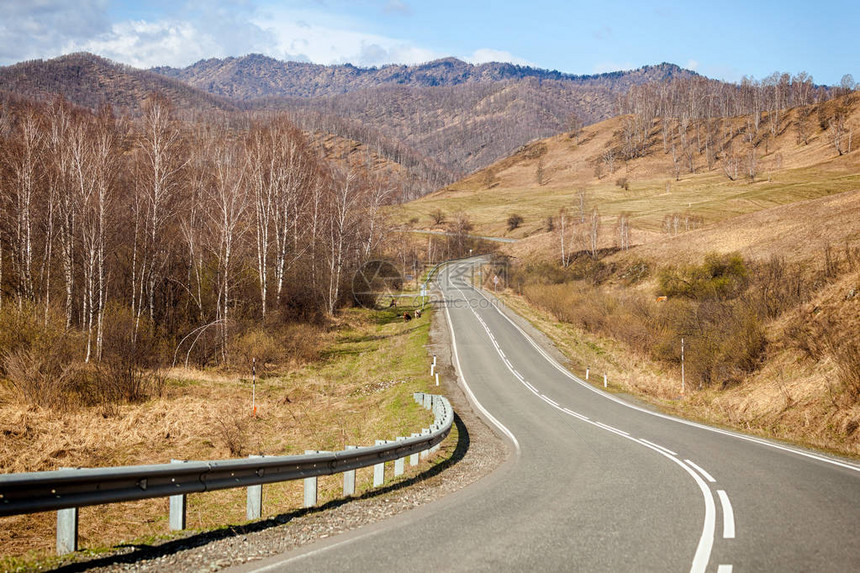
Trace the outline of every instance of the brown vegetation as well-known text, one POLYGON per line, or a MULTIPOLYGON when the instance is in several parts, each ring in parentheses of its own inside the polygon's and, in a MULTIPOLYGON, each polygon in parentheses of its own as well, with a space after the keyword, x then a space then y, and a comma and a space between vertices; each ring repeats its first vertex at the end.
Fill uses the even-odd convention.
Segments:
POLYGON ((292 342, 291 323, 318 321, 352 302, 348 286, 354 270, 378 253, 386 230, 379 207, 388 202, 391 189, 385 179, 348 163, 339 168, 317 157, 303 134, 284 117, 247 118, 235 125, 223 120, 184 122, 176 118, 170 101, 154 93, 143 104, 140 117, 115 116, 108 107, 94 113, 75 107, 64 100, 0 108, 0 318, 5 325, 0 340, 0 377, 7 375, 23 400, 42 406, 136 402, 158 394, 163 382, 159 369, 178 359, 197 365, 239 365, 257 344, 261 359, 279 359, 292 342))
MULTIPOLYGON (((414 404, 411 392, 428 390, 426 343, 431 319, 427 314, 404 325, 395 311, 371 314, 351 308, 337 317, 336 328, 304 325, 290 335, 303 347, 313 347, 315 358, 309 362, 300 347, 283 355, 256 378, 256 415, 252 409, 251 366, 233 371, 178 367, 162 370, 163 386, 145 402, 116 404, 109 411, 98 405, 60 408, 35 406, 20 402, 16 391, 0 383, 0 468, 5 472, 52 470, 58 468, 167 463, 172 459, 208 460, 258 454, 280 455, 301 454, 308 448, 337 451, 347 445, 368 445, 375 439, 407 435, 426 424, 431 414, 414 404), (391 362, 399 364, 397 376, 391 375, 391 362)), ((166 498, 85 508, 81 512, 81 546, 89 549, 168 534, 166 498)), ((49 556, 54 551, 56 515, 52 512, 0 519, 0 544, 4 549, 0 569, 13 568, 23 560, 49 556)), ((210 528, 245 522, 244 491, 240 489, 189 496, 189 528, 210 528)), ((268 514, 286 513, 301 508, 302 482, 266 485, 266 505, 268 514)), ((340 475, 320 479, 322 503, 340 496, 342 480, 340 475)), ((359 489, 369 488, 371 470, 359 470, 359 489)))

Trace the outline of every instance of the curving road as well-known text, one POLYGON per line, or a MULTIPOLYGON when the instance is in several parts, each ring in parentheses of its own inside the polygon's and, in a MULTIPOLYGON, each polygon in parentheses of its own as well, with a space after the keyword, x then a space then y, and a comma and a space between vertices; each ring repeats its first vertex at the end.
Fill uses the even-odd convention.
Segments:
POLYGON ((441 501, 355 531, 268 560, 246 565, 244 571, 383 571, 403 567, 423 571, 683 571, 728 573, 732 571, 857 571, 860 567, 860 466, 852 462, 665 416, 627 403, 590 386, 568 373, 525 333, 518 318, 469 285, 470 262, 454 263, 437 280, 444 299, 459 379, 484 417, 506 435, 514 451, 509 461, 488 478, 441 501))

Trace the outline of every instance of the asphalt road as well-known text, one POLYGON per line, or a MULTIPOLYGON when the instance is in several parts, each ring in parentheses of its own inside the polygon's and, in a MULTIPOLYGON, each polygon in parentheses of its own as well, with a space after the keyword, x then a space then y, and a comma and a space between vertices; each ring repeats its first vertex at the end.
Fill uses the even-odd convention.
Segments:
POLYGON ((439 279, 451 331, 459 379, 485 418, 507 437, 514 452, 509 461, 489 477, 445 499, 373 525, 244 567, 245 571, 392 571, 401 568, 416 571, 702 571, 723 573, 746 571, 860 571, 860 464, 664 416, 608 395, 569 374, 519 326, 522 321, 470 285, 468 261, 451 266, 439 279))

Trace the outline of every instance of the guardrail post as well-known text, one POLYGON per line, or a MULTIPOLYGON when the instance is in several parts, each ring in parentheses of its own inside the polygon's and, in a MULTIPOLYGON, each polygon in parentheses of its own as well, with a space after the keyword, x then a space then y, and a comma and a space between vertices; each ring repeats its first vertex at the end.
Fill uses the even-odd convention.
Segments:
MULTIPOLYGON (((57 511, 57 524, 56 541, 57 555, 63 555, 76 552, 78 548, 78 526, 79 522, 78 507, 73 508, 63 509, 57 511)), ((76 469, 74 468, 60 468, 66 470, 76 469)))
POLYGON ((424 398, 423 407, 428 410, 431 409, 432 403, 432 395, 428 394, 424 394, 424 398))
MULTIPOLYGON (((395 459, 394 470, 394 476, 396 477, 402 475, 405 471, 405 457, 395 459)), ((400 442, 406 439, 405 437, 397 437, 395 441, 400 442)))
MULTIPOLYGON (((356 470, 354 469, 343 472, 344 479, 343 488, 343 495, 347 497, 355 495, 356 487, 356 470)), ((345 450, 353 450, 357 449, 357 446, 351 446, 345 446, 345 450)))
MULTIPOLYGON (((426 459, 429 455, 429 449, 425 449, 420 452, 420 457, 424 459, 426 459)), ((430 429, 425 428, 421 430, 421 435, 426 435, 431 433, 430 429)))
MULTIPOLYGON (((379 487, 384 484, 385 474, 385 466, 384 462, 382 462, 374 465, 373 482, 373 487, 379 487)), ((385 440, 376 440, 374 445, 384 445, 388 442, 385 440)))
MULTIPOLYGON (((410 455, 410 466, 414 467, 418 465, 419 461, 419 453, 415 453, 410 455)), ((422 434, 417 433, 413 433, 412 432, 411 437, 417 437, 421 435, 422 434)))
MULTIPOLYGON (((262 512, 262 484, 247 486, 246 511, 246 516, 247 520, 256 520, 261 518, 262 512)), ((249 458, 262 458, 262 455, 249 455, 249 458)))
MULTIPOLYGON (((431 454, 436 453, 441 447, 441 442, 433 446, 428 450, 428 455, 431 454)), ((439 425, 435 424, 431 427, 431 431, 436 431, 440 429, 439 425)))
MULTIPOLYGON (((169 530, 174 531, 186 529, 187 501, 187 497, 184 493, 178 495, 170 496, 169 501, 169 530)), ((185 460, 171 459, 171 464, 184 463, 187 461, 185 460)))
MULTIPOLYGON (((304 478, 304 503, 303 507, 307 508, 316 506, 317 504, 318 491, 317 484, 317 476, 304 478)), ((314 450, 306 450, 304 454, 315 454, 320 452, 314 450)))

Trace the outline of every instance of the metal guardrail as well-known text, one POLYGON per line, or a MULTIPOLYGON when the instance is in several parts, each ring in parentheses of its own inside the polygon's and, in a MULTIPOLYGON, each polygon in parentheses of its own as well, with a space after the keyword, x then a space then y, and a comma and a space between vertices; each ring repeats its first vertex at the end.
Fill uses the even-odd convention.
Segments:
POLYGON ((444 396, 416 393, 414 399, 435 412, 435 423, 424 433, 374 446, 361 447, 335 452, 295 455, 151 465, 73 469, 0 475, 0 516, 6 516, 128 501, 251 486, 339 473, 395 460, 424 451, 439 444, 450 432, 454 417, 449 401, 444 396))

